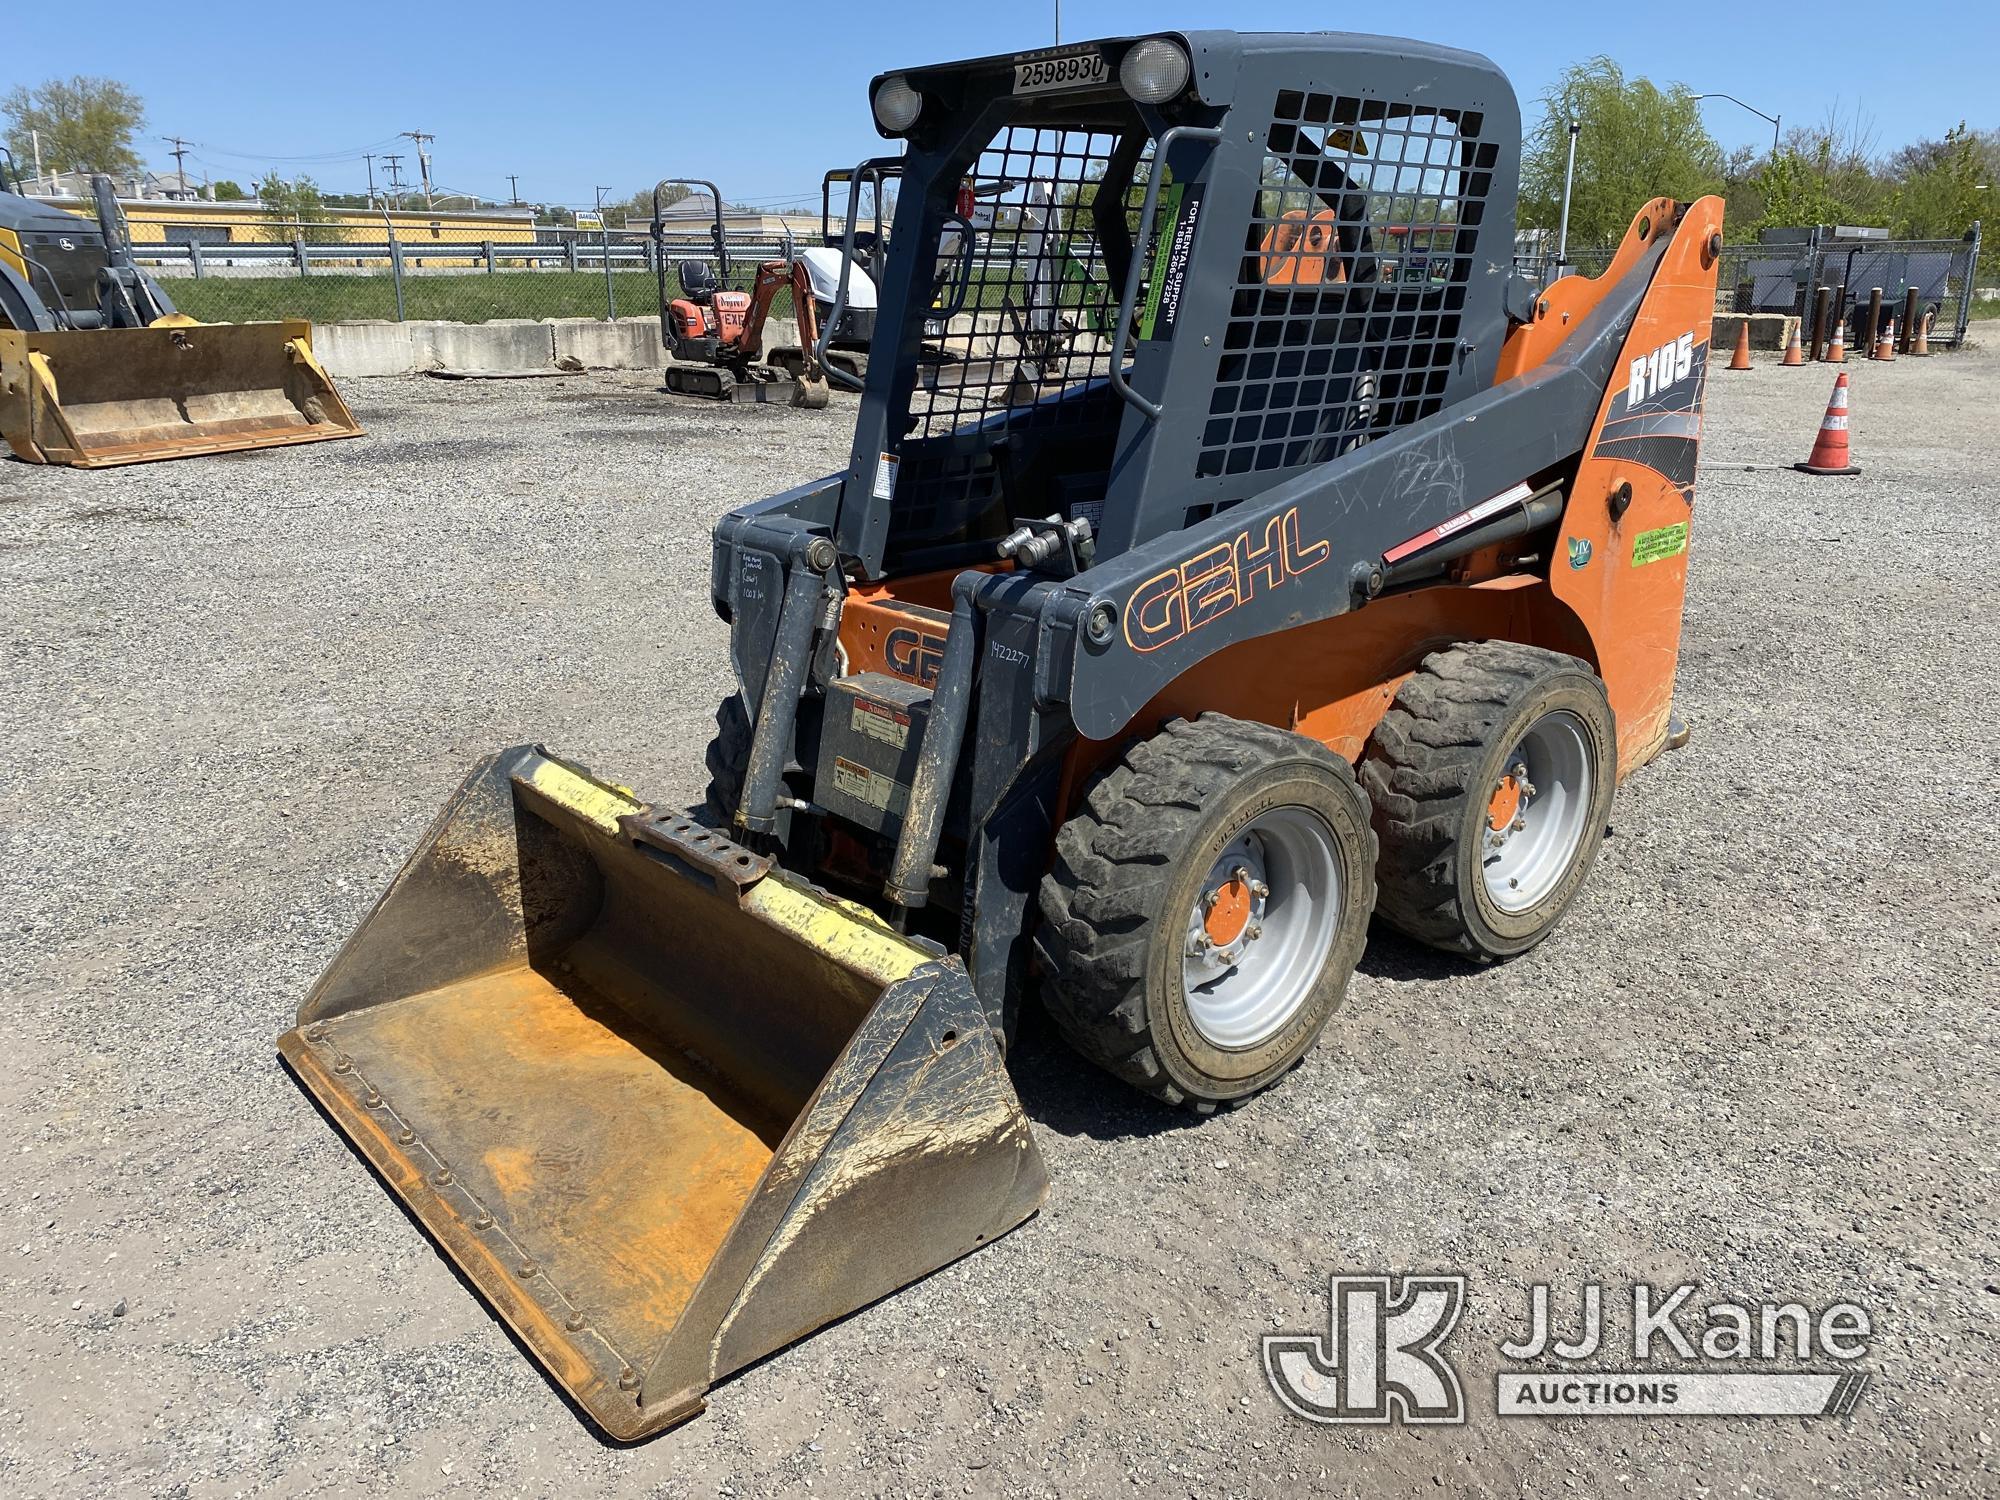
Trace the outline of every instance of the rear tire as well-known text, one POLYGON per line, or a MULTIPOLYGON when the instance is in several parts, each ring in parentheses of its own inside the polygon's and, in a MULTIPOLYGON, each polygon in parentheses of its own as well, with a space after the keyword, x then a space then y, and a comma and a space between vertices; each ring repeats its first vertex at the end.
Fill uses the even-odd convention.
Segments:
POLYGON ((1601 844, 1615 785, 1617 732, 1602 682, 1585 661, 1504 640, 1458 644, 1429 656, 1402 688, 1367 746, 1360 769, 1380 843, 1378 911, 1393 927, 1431 946, 1488 960, 1524 952, 1552 931, 1586 877, 1601 844))
POLYGON ((1268 1087, 1310 1049, 1341 1000, 1363 946, 1374 901, 1375 844, 1364 799, 1349 767, 1314 740, 1213 713, 1167 724, 1155 738, 1134 744, 1102 775, 1058 836, 1055 867, 1041 882, 1037 947, 1045 1008, 1076 1051, 1140 1091, 1205 1112, 1268 1087))

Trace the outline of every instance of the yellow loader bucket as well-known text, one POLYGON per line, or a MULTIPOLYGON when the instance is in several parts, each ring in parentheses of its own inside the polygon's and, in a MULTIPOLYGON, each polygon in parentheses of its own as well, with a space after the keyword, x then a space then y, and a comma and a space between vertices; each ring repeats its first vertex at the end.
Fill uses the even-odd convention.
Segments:
POLYGON ((17 456, 31 462, 91 468, 360 435, 361 429, 311 351, 309 322, 157 325, 149 328, 45 332, 0 331, 0 433, 17 456))
POLYGON ((278 1047, 300 1080, 559 1383, 614 1438, 635 1439, 697 1413, 712 1382, 1007 1232, 1039 1208, 1047 1176, 983 1012, 959 963, 888 930, 871 913, 798 882, 725 837, 646 806, 531 746, 481 761, 305 1003, 278 1047))

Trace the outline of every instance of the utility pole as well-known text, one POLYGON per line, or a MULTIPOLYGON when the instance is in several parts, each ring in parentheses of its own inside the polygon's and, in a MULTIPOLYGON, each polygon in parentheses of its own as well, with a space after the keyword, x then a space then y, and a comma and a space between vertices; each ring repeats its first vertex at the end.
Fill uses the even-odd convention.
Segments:
POLYGON ((402 158, 401 154, 385 154, 386 169, 389 180, 390 190, 394 197, 397 209, 401 209, 401 197, 404 184, 401 178, 400 165, 402 158))
POLYGON ((176 161, 177 168, 176 172, 178 188, 183 195, 188 191, 184 163, 188 142, 178 137, 170 136, 161 138, 169 143, 171 148, 170 153, 176 161))
POLYGON ((405 138, 411 139, 415 143, 420 170, 420 175, 427 210, 433 206, 430 157, 425 149, 426 144, 434 140, 434 136, 425 132, 412 131, 399 133, 405 138))
POLYGON ((518 174, 507 174, 510 184, 510 206, 521 207, 521 202, 518 192, 518 174))
POLYGON ((367 165, 368 195, 368 206, 372 209, 375 205, 376 193, 373 172, 373 162, 376 156, 372 153, 364 153, 364 160, 367 165))

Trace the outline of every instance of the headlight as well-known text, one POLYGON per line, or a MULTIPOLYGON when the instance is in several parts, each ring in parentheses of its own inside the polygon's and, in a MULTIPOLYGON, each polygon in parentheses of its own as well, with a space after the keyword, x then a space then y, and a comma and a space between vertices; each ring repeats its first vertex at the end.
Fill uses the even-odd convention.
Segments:
POLYGON ((1175 43, 1159 38, 1139 42, 1125 54, 1120 66, 1120 82, 1126 94, 1138 102, 1156 104, 1172 98, 1186 88, 1192 67, 1188 55, 1175 43))
POLYGON ((873 111, 878 124, 886 134, 899 134, 907 130, 917 119, 922 107, 922 96, 900 75, 892 75, 884 80, 874 94, 873 111))

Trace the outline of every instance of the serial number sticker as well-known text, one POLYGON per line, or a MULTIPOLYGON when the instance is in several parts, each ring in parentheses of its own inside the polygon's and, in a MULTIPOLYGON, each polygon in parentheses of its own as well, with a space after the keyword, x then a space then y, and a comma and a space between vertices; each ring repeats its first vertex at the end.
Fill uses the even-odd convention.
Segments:
POLYGON ((910 716, 889 706, 857 699, 852 705, 851 724, 855 732, 901 750, 907 746, 910 729, 910 716))
POLYGON ((899 816, 907 809, 908 788, 889 777, 843 757, 835 757, 834 779, 837 790, 859 802, 899 816))
POLYGON ((1014 65, 1013 95, 1021 95, 1091 87, 1107 82, 1109 75, 1108 66, 1102 54, 1094 50, 1019 62, 1014 65))
POLYGON ((1677 556, 1686 551, 1689 534, 1689 523, 1684 521, 1639 534, 1634 543, 1632 565, 1636 567, 1677 556))

